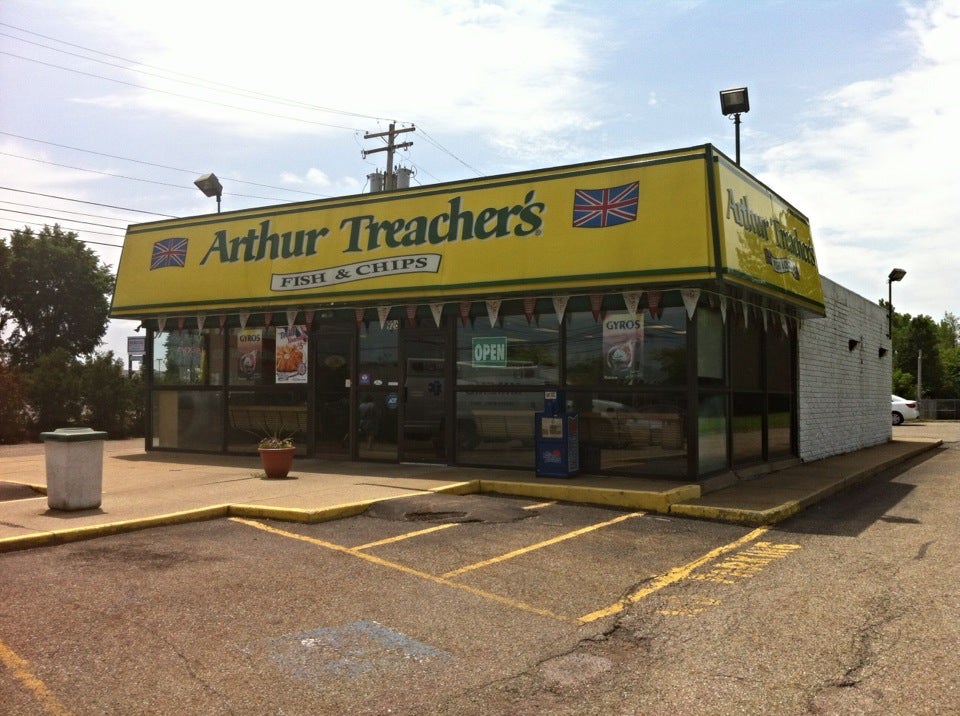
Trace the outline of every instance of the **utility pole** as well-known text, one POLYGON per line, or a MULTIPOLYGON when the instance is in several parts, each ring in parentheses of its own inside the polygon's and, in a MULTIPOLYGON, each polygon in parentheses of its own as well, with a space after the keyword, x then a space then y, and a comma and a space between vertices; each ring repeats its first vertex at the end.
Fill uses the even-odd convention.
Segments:
POLYGON ((412 141, 405 142, 397 144, 395 141, 396 136, 403 133, 415 131, 415 126, 411 126, 406 128, 396 129, 394 122, 390 122, 388 131, 375 133, 366 133, 363 139, 369 139, 383 137, 387 137, 387 142, 386 146, 375 149, 361 151, 364 159, 370 154, 387 151, 387 163, 384 190, 391 190, 396 188, 396 180, 394 174, 394 154, 397 149, 404 149, 413 145, 412 141))
POLYGON ((919 349, 917 361, 917 397, 918 409, 919 407, 921 398, 922 380, 922 358, 923 354, 922 349, 919 349))

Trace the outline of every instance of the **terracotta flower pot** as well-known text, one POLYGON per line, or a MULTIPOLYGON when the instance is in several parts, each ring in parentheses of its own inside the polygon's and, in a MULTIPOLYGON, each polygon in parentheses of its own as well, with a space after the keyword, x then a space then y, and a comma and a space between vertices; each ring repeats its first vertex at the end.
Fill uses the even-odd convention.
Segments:
POLYGON ((292 465, 292 462, 296 449, 295 447, 273 449, 265 448, 259 448, 259 452, 262 464, 266 477, 270 479, 283 479, 287 477, 292 465))

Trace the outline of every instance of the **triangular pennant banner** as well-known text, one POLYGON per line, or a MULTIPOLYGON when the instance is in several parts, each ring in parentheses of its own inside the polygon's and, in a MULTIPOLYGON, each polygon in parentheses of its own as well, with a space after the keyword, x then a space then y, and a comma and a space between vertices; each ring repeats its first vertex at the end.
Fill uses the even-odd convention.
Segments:
POLYGON ((196 317, 198 331, 202 330, 205 322, 206 316, 203 314, 198 314, 196 317))
POLYGON ((434 303, 430 305, 430 309, 434 319, 436 327, 440 327, 441 322, 442 318, 443 304, 441 303, 434 303))
POLYGON ((491 327, 495 327, 498 319, 498 316, 501 305, 501 299, 488 299, 486 302, 487 309, 491 327))
POLYGON ((748 304, 742 301, 741 302, 742 313, 744 320, 744 327, 745 329, 749 327, 749 316, 750 308, 748 304))
POLYGON ((158 332, 163 333, 165 325, 167 320, 167 316, 159 316, 157 320, 158 322, 158 332))
POLYGON ((523 302, 523 309, 528 325, 532 322, 535 310, 537 298, 535 297, 524 297, 523 302))
POLYGON ((178 332, 182 332, 183 328, 184 328, 185 318, 183 317, 178 317, 177 320, 177 328, 178 332))
POLYGON ((287 327, 291 327, 295 325, 295 321, 298 311, 295 309, 291 310, 287 310, 286 315, 287 327))
POLYGON ((700 289, 681 289, 681 296, 688 315, 688 318, 692 320, 695 313, 701 292, 700 289))
POLYGON ((415 320, 417 309, 417 305, 413 304, 407 304, 405 308, 407 319, 407 323, 408 327, 415 327, 415 320))
POLYGON ((469 301, 461 301, 458 308, 462 325, 465 327, 467 326, 469 319, 471 304, 469 301))
POLYGON ((264 326, 268 329, 271 325, 273 317, 273 313, 265 313, 264 316, 264 326))
POLYGON ((557 316, 558 323, 562 325, 565 312, 569 298, 569 296, 553 296, 552 299, 554 310, 557 316))
POLYGON ((707 298, 708 304, 711 310, 715 310, 717 306, 717 297, 712 293, 708 293, 707 298))
POLYGON ((768 309, 762 306, 761 312, 763 328, 766 333, 768 324, 768 309))
POLYGON ((355 321, 358 328, 363 323, 365 312, 365 308, 355 308, 355 321))
POLYGON ((600 317, 603 298, 603 294, 591 294, 589 298, 592 314, 595 321, 598 321, 600 317))
POLYGON ((379 306, 377 309, 379 321, 381 329, 383 329, 386 321, 392 307, 386 306, 379 306))
POLYGON ((636 315, 642 295, 642 292, 623 292, 623 297, 627 310, 630 315, 636 315))
POLYGON ((785 336, 789 338, 789 328, 788 321, 790 320, 788 316, 783 316, 781 323, 783 331, 785 336))
POLYGON ((227 318, 227 314, 220 314, 217 316, 219 327, 219 331, 222 335, 224 332, 227 318))
POLYGON ((313 310, 308 310, 304 312, 305 318, 305 322, 309 332, 311 330, 313 321, 315 314, 315 309, 313 310))
POLYGON ((719 296, 720 310, 723 323, 726 324, 727 310, 727 303, 726 296, 719 296))
POLYGON ((240 312, 238 316, 241 328, 241 329, 245 330, 250 316, 250 312, 240 312))
POLYGON ((652 290, 647 292, 647 296, 648 310, 652 318, 657 319, 661 314, 660 304, 662 297, 662 291, 658 290, 652 290))

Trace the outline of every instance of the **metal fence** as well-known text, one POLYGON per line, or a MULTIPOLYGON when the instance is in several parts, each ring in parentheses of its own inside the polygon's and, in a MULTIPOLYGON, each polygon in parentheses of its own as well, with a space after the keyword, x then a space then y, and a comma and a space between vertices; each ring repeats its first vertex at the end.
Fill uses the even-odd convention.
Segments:
POLYGON ((920 406, 920 419, 960 420, 960 399, 921 399, 920 406))

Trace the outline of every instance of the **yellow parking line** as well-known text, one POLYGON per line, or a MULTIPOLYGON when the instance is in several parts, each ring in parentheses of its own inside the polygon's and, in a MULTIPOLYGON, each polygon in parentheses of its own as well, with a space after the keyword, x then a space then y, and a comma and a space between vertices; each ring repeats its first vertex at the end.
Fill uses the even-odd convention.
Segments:
POLYGON ((30 690, 48 713, 57 716, 69 716, 70 712, 57 700, 43 682, 30 671, 28 662, 14 652, 0 640, 0 662, 12 672, 14 676, 30 690))
POLYGON ((510 559, 593 531, 634 517, 643 516, 645 512, 636 512, 619 516, 611 520, 582 528, 502 555, 453 570, 440 576, 445 579, 510 559))
POLYGON ((580 617, 578 621, 584 624, 615 614, 655 592, 688 577, 694 570, 721 555, 736 549, 743 545, 756 539, 766 532, 770 527, 761 527, 756 529, 739 539, 715 549, 681 567, 675 568, 656 578, 646 586, 617 601, 613 605, 580 617))
POLYGON ((354 547, 353 550, 362 550, 377 546, 388 544, 405 540, 410 538, 456 526, 461 523, 446 523, 428 528, 372 542, 354 547))
POLYGON ((455 582, 362 552, 356 549, 276 528, 256 521, 233 517, 232 521, 247 525, 270 533, 320 546, 355 557, 442 585, 447 586, 518 609, 566 623, 578 624, 577 620, 515 600, 455 582))
POLYGON ((529 505, 522 507, 522 509, 527 510, 531 510, 548 507, 555 505, 558 502, 555 500, 551 500, 545 502, 529 505))

